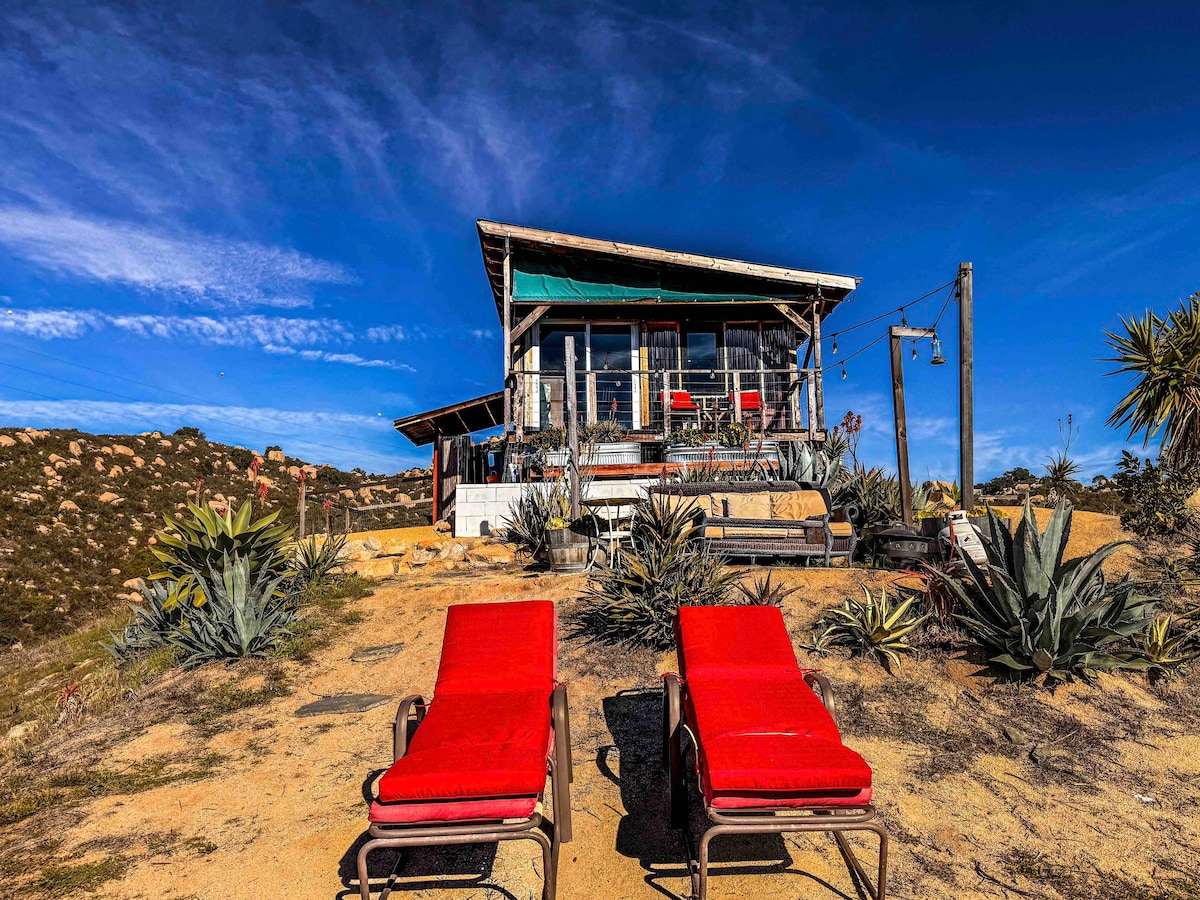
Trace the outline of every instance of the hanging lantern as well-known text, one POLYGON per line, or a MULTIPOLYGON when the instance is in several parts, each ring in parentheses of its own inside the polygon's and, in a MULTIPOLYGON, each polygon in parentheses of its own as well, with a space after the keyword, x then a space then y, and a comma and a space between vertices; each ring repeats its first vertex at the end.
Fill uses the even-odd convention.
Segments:
POLYGON ((918 355, 916 341, 912 341, 912 358, 914 361, 918 359, 918 355))
POLYGON ((710 369, 710 371, 709 376, 710 380, 715 380, 715 369, 710 369))
POLYGON ((836 335, 833 338, 832 348, 832 352, 835 356, 838 352, 838 345, 836 335))
POLYGON ((844 364, 842 364, 841 371, 841 376, 842 380, 846 380, 848 377, 848 375, 844 364))
POLYGON ((935 336, 932 341, 932 351, 933 355, 931 361, 931 365, 938 366, 946 364, 947 361, 943 355, 941 342, 939 338, 935 336))

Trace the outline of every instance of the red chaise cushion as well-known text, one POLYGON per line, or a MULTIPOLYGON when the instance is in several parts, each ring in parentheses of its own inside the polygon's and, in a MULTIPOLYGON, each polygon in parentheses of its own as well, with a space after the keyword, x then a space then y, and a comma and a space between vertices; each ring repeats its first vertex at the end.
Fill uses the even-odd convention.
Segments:
POLYGON ((491 691, 545 691, 548 698, 555 685, 557 655, 557 621, 553 603, 549 601, 519 601, 514 602, 455 605, 449 608, 434 696, 441 697, 451 693, 491 691))
POLYGON ((830 806, 858 806, 870 801, 872 772, 862 757, 842 744, 835 722, 799 672, 780 610, 772 607, 681 607, 679 614, 679 661, 685 676, 686 713, 698 733, 702 783, 708 804, 718 808, 830 806))

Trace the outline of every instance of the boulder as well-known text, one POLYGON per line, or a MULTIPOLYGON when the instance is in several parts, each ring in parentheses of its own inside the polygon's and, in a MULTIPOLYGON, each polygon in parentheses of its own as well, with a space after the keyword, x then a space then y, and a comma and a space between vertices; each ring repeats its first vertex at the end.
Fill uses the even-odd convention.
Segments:
POLYGON ((5 745, 11 745, 21 743, 31 736, 36 726, 35 722, 26 722, 14 726, 9 729, 5 738, 5 745))
POLYGON ((395 575, 399 560, 393 557, 389 558, 373 558, 350 562, 343 567, 345 571, 365 577, 374 579, 391 577, 395 575))
POLYGON ((467 552, 467 546, 458 542, 448 542, 442 549, 439 554, 438 558, 444 560, 460 561, 466 558, 467 552))
POLYGON ((33 445, 33 440, 27 433, 21 432, 16 436, 20 441, 26 444, 33 445))
POLYGON ((339 556, 342 559, 355 562, 373 559, 378 555, 378 550, 370 549, 363 540, 352 540, 345 543, 339 556))
POLYGON ((413 551, 409 562, 413 565, 425 565, 437 558, 438 554, 434 550, 418 547, 413 551))
POLYGON ((118 495, 110 491, 106 491, 100 495, 97 499, 102 503, 116 505, 123 501, 118 495))
POLYGON ((43 474, 48 478, 52 478, 56 475, 56 471, 53 466, 48 465, 43 467, 43 474))
POLYGON ((413 547, 412 542, 403 540, 396 538, 390 538, 381 542, 380 553, 381 556, 402 556, 409 552, 413 547))
POLYGON ((160 456, 156 456, 153 463, 156 467, 162 467, 166 465, 165 460, 160 456))
POLYGON ((467 559, 473 564, 479 566, 502 566, 512 564, 516 558, 515 552, 510 546, 503 544, 483 544, 471 548, 467 553, 467 559))
POLYGON ((105 472, 105 465, 103 457, 97 457, 95 461, 95 469, 100 472, 105 472))
POLYGON ((72 500, 63 500, 59 506, 59 511, 70 511, 79 512, 79 507, 72 500))
POLYGON ((168 448, 172 447, 172 442, 166 439, 162 439, 158 441, 159 446, 164 448, 168 448))
POLYGON ((438 520, 434 525, 435 532, 442 533, 448 533, 452 531, 452 527, 447 520, 438 520))
POLYGON ((285 456, 282 450, 268 450, 265 457, 270 461, 275 462, 282 462, 285 460, 285 456))
POLYGON ((145 463, 144 459, 140 457, 136 456, 132 460, 136 468, 140 468, 144 467, 145 463))
POLYGON ((63 457, 56 453, 49 454, 48 460, 51 464, 55 464, 66 461, 63 457))
POLYGON ((136 454, 133 449, 126 446, 117 444, 113 446, 112 451, 115 454, 132 457, 136 454))
POLYGON ((4 434, 0 434, 0 447, 5 448, 15 446, 16 442, 12 437, 4 434))
POLYGON ((120 466, 114 465, 110 470, 107 477, 113 478, 121 476, 124 474, 124 470, 120 466))
POLYGON ((382 547, 381 541, 376 537, 372 535, 369 535, 362 540, 367 549, 377 552, 381 551, 382 547))
POLYGON ((79 457, 81 454, 81 445, 76 441, 71 441, 68 446, 69 451, 72 456, 79 457))

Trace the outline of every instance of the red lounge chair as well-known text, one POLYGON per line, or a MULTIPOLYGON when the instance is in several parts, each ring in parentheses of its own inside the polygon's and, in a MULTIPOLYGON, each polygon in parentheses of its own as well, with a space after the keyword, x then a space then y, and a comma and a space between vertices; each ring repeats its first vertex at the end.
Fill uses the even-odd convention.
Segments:
MULTIPOLYGON (((757 419, 759 424, 758 429, 753 430, 761 430, 763 421, 762 416, 763 411, 761 394, 757 391, 740 391, 740 408, 744 417, 748 419, 757 419)), ((728 396, 731 410, 737 408, 737 397, 735 392, 730 392, 728 396)))
POLYGON ((572 841, 569 783, 572 779, 566 686, 556 682, 557 624, 554 604, 546 600, 452 606, 448 612, 434 699, 428 704, 417 694, 401 700, 394 726, 394 762, 379 780, 369 816, 371 840, 362 847, 356 860, 362 900, 370 900, 366 857, 376 849, 478 843, 523 839, 534 840, 542 847, 544 879, 543 900, 554 900, 560 843, 572 841), (548 770, 551 776, 554 812, 551 839, 544 833, 541 807, 548 770), (410 716, 418 726, 410 742, 410 716))
POLYGON ((873 900, 885 900, 888 839, 870 802, 872 771, 861 756, 843 745, 834 718, 834 703, 829 683, 819 672, 799 669, 780 610, 773 607, 680 607, 676 627, 680 674, 664 676, 664 751, 670 769, 672 826, 685 831, 695 900, 706 898, 709 842, 723 834, 831 831, 848 866, 873 900), (687 795, 683 769, 685 732, 691 740, 700 786, 711 825, 702 834, 697 857, 687 825, 687 795), (878 871, 874 886, 843 834, 855 830, 874 831, 880 839, 878 871))
MULTIPOLYGON (((670 407, 672 411, 698 411, 700 408, 691 397, 690 393, 686 391, 673 391, 670 391, 670 407)), ((663 392, 660 392, 660 402, 663 398, 663 392)))

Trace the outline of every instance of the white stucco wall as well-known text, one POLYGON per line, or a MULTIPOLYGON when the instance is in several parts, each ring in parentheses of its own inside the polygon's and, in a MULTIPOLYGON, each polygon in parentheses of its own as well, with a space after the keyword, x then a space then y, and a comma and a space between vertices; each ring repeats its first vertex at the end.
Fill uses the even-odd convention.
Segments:
MULTIPOLYGON (((522 489, 528 485, 500 483, 479 485, 459 485, 455 492, 454 537, 472 537, 485 536, 493 530, 506 527, 506 520, 511 506, 520 496, 522 489)), ((656 477, 594 481, 587 486, 584 492, 584 498, 636 496, 645 496, 647 487, 658 482, 656 477)))

